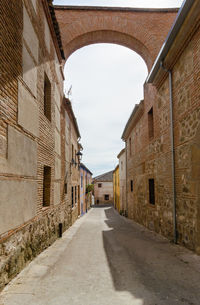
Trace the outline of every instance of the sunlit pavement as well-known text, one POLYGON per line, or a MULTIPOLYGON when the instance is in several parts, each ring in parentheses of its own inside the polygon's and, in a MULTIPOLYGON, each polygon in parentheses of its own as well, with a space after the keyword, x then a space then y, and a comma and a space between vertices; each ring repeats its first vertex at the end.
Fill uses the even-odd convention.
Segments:
POLYGON ((0 297, 0 305, 79 305, 147 305, 172 305, 177 304, 186 305, 200 305, 200 257, 181 247, 171 244, 165 239, 122 217, 111 207, 94 208, 85 216, 81 218, 57 241, 40 255, 29 265, 5 288, 0 297))

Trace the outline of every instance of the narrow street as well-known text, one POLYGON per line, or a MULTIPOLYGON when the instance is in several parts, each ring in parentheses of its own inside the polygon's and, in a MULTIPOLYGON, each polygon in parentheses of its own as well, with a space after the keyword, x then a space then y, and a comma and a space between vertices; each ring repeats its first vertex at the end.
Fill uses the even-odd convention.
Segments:
POLYGON ((42 253, 15 278, 4 290, 0 295, 0 305, 102 305, 184 305, 200 305, 200 257, 181 247, 175 246, 165 239, 122 217, 111 207, 92 208, 87 215, 81 218, 56 242, 42 253))

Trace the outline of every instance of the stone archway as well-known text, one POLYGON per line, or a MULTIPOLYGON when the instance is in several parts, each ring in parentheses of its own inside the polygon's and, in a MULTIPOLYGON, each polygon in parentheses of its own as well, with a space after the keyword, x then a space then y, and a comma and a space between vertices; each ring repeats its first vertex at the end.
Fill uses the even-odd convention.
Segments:
POLYGON ((66 59, 75 51, 81 47, 96 43, 113 43, 128 47, 139 54, 145 61, 149 71, 151 68, 156 57, 177 14, 177 9, 141 9, 121 8, 93 7, 59 6, 55 6, 56 17, 58 21, 60 29, 64 51, 66 59))

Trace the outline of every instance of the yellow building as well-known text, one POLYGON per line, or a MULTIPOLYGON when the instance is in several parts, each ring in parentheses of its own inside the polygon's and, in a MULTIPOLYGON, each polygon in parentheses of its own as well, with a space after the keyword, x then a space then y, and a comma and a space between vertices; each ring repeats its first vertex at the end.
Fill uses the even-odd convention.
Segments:
POLYGON ((119 166, 118 164, 113 172, 113 185, 114 201, 114 206, 118 211, 119 213, 120 211, 120 192, 119 175, 119 166))

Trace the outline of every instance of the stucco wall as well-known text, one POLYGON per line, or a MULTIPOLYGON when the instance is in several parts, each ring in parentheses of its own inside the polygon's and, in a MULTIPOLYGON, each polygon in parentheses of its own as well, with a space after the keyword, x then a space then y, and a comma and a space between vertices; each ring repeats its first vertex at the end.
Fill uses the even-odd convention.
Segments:
POLYGON ((94 190, 95 204, 97 204, 97 200, 99 200, 99 204, 107 204, 113 203, 113 182, 103 182, 99 181, 94 183, 94 190), (104 196, 106 195, 107 193, 109 196, 109 200, 105 200, 104 196), (102 186, 100 189, 98 186, 98 185, 100 182, 102 186))

